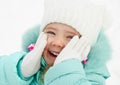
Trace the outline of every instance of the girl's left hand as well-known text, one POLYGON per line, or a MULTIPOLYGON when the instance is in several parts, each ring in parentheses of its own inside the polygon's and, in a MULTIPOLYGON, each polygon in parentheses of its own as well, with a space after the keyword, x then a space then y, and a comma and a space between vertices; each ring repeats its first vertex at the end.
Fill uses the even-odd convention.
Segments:
POLYGON ((81 61, 82 61, 87 58, 88 54, 90 50, 90 46, 88 40, 87 42, 87 38, 82 36, 79 40, 78 36, 74 36, 71 40, 61 52, 57 57, 54 63, 54 65, 55 65, 63 61, 70 59, 77 59, 81 61))

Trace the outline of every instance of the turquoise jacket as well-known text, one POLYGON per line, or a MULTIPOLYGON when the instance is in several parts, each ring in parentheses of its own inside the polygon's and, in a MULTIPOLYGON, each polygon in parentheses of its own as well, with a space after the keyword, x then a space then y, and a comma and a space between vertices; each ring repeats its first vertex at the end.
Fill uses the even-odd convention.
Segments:
POLYGON ((96 43, 92 48, 88 56, 88 60, 86 64, 83 63, 76 59, 70 59, 58 64, 54 66, 49 68, 49 69, 46 73, 44 79, 44 84, 41 80, 40 77, 43 71, 47 65, 43 57, 41 59, 41 67, 39 71, 34 75, 29 78, 25 78, 22 76, 20 68, 21 64, 22 61, 25 55, 29 52, 26 48, 26 47, 32 43, 35 43, 37 39, 39 34, 39 30, 40 26, 36 26, 38 27, 34 27, 26 32, 24 36, 23 34, 23 52, 17 52, 10 55, 0 56, 0 85, 105 85, 105 80, 110 76, 108 70, 106 66, 107 61, 110 59, 111 53, 111 48, 107 37, 102 30, 100 33, 98 39, 96 43))

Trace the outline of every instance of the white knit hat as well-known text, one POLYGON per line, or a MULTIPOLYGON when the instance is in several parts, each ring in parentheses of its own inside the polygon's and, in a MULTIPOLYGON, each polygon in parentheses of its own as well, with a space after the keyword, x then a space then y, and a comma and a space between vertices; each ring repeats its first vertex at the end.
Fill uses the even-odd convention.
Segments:
MULTIPOLYGON (((102 28, 106 28, 107 26, 105 25, 107 20, 106 21, 105 15, 106 17, 105 12, 105 10, 103 6, 98 5, 94 4, 88 0, 45 0, 45 4, 44 7, 45 5, 44 13, 41 25, 42 25, 41 29, 43 32, 43 30, 47 24, 55 22, 62 23, 69 25, 76 29, 82 36, 86 36, 91 44, 91 45, 95 44, 96 41, 99 33, 102 28)), ((108 22, 107 23, 108 25, 108 22)))

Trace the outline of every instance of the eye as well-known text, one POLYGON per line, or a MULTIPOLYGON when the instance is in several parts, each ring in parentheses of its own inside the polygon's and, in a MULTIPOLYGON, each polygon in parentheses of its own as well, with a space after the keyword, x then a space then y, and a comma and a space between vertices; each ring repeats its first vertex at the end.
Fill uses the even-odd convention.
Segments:
POLYGON ((72 39, 74 37, 72 36, 67 36, 67 38, 72 39))
POLYGON ((51 36, 55 35, 55 32, 51 31, 47 31, 49 32, 45 32, 49 35, 53 35, 51 36))
POLYGON ((67 36, 67 40, 71 40, 74 36, 67 36))

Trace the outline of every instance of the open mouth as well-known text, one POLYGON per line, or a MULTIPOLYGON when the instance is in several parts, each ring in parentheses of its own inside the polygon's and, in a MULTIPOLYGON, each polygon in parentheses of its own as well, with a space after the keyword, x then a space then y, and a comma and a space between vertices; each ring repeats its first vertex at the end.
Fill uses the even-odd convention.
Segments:
POLYGON ((60 54, 55 52, 49 51, 50 56, 54 57, 55 58, 60 54))

